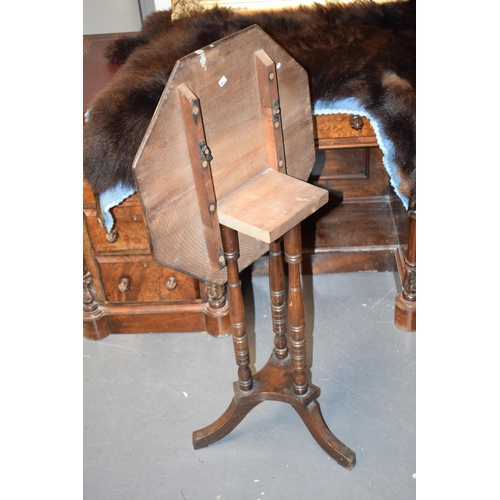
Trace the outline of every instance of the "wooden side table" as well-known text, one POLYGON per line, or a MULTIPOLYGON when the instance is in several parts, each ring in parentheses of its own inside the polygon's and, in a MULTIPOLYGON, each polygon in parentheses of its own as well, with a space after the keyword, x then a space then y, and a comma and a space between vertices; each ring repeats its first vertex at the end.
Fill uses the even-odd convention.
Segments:
POLYGON ((133 172, 149 230, 155 259, 166 266, 174 266, 180 271, 191 272, 200 279, 228 286, 229 311, 238 378, 234 385, 235 394, 229 407, 215 422, 193 433, 194 449, 210 445, 230 433, 257 404, 269 400, 290 404, 297 412, 318 444, 342 466, 351 469, 355 463, 355 454, 331 432, 322 417, 318 401, 321 390, 310 382, 306 367, 306 342, 301 277, 302 244, 300 223, 327 203, 328 191, 306 182, 314 161, 314 141, 307 75, 298 63, 257 26, 252 26, 211 44, 204 52, 204 64, 200 65, 198 54, 192 53, 177 61, 134 161, 133 172), (264 368, 252 374, 239 272, 259 258, 266 248, 270 251, 270 296, 275 337, 273 353, 264 368), (288 269, 288 285, 285 289, 281 240, 288 269))

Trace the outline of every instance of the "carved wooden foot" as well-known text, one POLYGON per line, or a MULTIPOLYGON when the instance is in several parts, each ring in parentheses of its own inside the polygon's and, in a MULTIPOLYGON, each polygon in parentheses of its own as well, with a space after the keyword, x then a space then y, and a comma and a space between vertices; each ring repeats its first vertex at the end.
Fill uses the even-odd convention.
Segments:
POLYGON ((208 426, 193 433, 193 447, 197 449, 208 446, 223 438, 233 430, 255 406, 266 400, 280 401, 292 405, 304 422, 314 438, 323 449, 343 467, 350 469, 355 465, 355 453, 346 446, 333 435, 325 423, 316 400, 320 394, 319 388, 309 383, 306 393, 302 395, 296 394, 293 382, 294 372, 290 355, 283 359, 278 359, 273 352, 265 366, 253 376, 253 389, 245 391, 241 390, 238 382, 233 383, 235 395, 228 409, 214 422, 208 426))

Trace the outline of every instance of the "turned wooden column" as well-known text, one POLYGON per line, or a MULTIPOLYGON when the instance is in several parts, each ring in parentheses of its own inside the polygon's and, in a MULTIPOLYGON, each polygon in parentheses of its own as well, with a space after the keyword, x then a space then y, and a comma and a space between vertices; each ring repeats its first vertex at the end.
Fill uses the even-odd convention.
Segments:
POLYGON ((300 224, 298 224, 284 235, 284 243, 285 259, 288 264, 288 312, 293 373, 293 388, 295 393, 299 395, 306 394, 308 387, 308 383, 306 371, 306 346, 305 331, 304 312, 302 296, 301 276, 302 245, 300 224))
POLYGON ((229 308, 227 298, 225 285, 220 285, 213 283, 205 283, 205 287, 207 292, 208 298, 205 310, 205 320, 207 332, 212 336, 217 337, 227 337, 231 332, 231 328, 229 316, 229 308))
POLYGON ((281 249, 281 239, 271 243, 269 254, 269 279, 271 303, 271 310, 274 335, 274 353, 277 359, 283 359, 287 357, 288 353, 287 340, 286 335, 287 331, 285 286, 283 256, 281 249))
POLYGON ((405 331, 416 331, 416 211, 409 211, 409 217, 408 236, 407 249, 404 260, 403 268, 402 291, 397 295, 395 303, 395 323, 398 328, 405 331))
POLYGON ((250 360, 244 313, 244 305, 240 283, 237 261, 239 255, 238 232, 221 224, 221 233, 226 263, 227 264, 229 313, 231 324, 233 343, 236 361, 238 368, 238 382, 241 390, 247 391, 253 388, 253 379, 251 370, 249 366, 250 360))
POLYGON ((99 340, 108 336, 110 334, 106 317, 97 299, 93 283, 92 276, 86 265, 85 260, 83 260, 83 331, 84 337, 93 340, 99 340))

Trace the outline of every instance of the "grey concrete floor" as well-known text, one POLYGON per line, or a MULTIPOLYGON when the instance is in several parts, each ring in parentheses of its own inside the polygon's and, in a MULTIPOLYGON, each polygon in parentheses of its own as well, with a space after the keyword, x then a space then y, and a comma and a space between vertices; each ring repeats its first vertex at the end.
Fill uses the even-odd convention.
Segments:
MULTIPOLYGON (((399 331, 393 324, 394 298, 398 290, 395 273, 347 273, 307 276, 303 278, 310 370, 313 383, 321 388, 319 402, 325 421, 332 432, 357 454, 357 464, 349 471, 340 466, 319 447, 292 407, 283 403, 266 401, 254 408, 232 433, 208 448, 193 450, 192 432, 209 424, 219 417, 231 401, 236 369, 231 338, 214 338, 202 333, 177 333, 142 335, 112 335, 100 341, 83 340, 84 388, 83 498, 115 500, 167 499, 178 500, 259 500, 311 499, 360 500, 369 499, 392 500, 414 499, 416 494, 415 391, 416 334, 399 331)), ((273 340, 267 278, 255 277, 243 284, 253 371, 264 365, 271 352, 273 340)))

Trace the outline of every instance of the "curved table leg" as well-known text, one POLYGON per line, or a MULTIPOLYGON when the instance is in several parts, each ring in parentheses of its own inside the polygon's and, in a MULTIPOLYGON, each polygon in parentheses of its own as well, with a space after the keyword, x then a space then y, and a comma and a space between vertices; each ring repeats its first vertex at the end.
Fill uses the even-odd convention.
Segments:
POLYGON ((244 418, 251 410, 263 401, 272 400, 290 404, 297 412, 309 430, 311 434, 324 451, 340 465, 350 470, 355 464, 355 453, 338 439, 330 430, 324 420, 317 399, 320 394, 320 389, 312 384, 309 385, 307 394, 302 396, 296 394, 293 385, 294 374, 290 355, 285 359, 279 359, 273 354, 264 367, 254 375, 254 389, 250 391, 242 391, 239 387, 238 381, 234 383, 235 395, 226 411, 213 423, 193 433, 193 445, 195 449, 206 447, 228 435, 244 418))
POLYGON ((237 261, 239 255, 237 231, 221 225, 221 231, 228 274, 228 300, 235 355, 238 367, 238 381, 233 384, 235 395, 226 411, 213 423, 193 433, 193 445, 195 449, 206 447, 228 435, 245 417, 256 406, 266 400, 281 401, 292 405, 302 419, 312 435, 322 448, 343 467, 350 469, 355 465, 355 453, 336 438, 326 425, 316 400, 320 394, 320 389, 309 382, 306 370, 306 358, 300 265, 302 250, 299 224, 286 233, 284 237, 285 260, 288 264, 289 277, 288 296, 288 316, 291 340, 291 350, 287 349, 285 309, 284 276, 282 267, 276 260, 281 257, 280 242, 272 243, 270 247, 270 286, 272 309, 273 328, 275 335, 275 346, 273 353, 264 367, 254 374, 250 371, 248 345, 245 326, 244 308, 238 272, 237 261))
POLYGON ((328 428, 323 418, 318 401, 313 401, 310 405, 303 409, 294 406, 294 408, 302 419, 313 437, 325 452, 330 456, 336 460, 338 464, 348 469, 352 469, 355 464, 356 456, 354 452, 339 440, 336 437, 328 428))
POLYGON ((194 449, 198 449, 206 447, 221 439, 231 432, 244 418, 250 411, 262 401, 254 401, 247 403, 243 403, 234 396, 230 405, 222 415, 215 421, 211 424, 199 430, 193 432, 193 443, 194 449))

